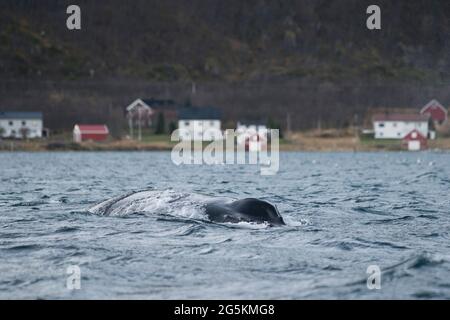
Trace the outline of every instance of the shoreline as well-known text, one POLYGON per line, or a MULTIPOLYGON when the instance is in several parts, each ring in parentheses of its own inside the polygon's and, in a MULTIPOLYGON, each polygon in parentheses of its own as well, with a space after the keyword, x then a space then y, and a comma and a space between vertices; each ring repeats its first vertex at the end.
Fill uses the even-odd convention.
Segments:
MULTIPOLYGON (((0 140, 0 152, 23 152, 92 151, 98 152, 107 151, 171 151, 178 142, 162 141, 140 142, 133 140, 114 140, 103 142, 90 142, 76 143, 69 141, 35 140, 24 141, 16 140, 0 140)), ((332 137, 324 137, 310 136, 306 134, 296 134, 288 139, 280 141, 279 150, 285 152, 302 152, 367 152, 406 151, 401 144, 401 140, 382 141, 380 140, 365 140, 354 136, 332 137)), ((450 138, 441 138, 434 140, 430 140, 428 144, 428 150, 450 151, 450 138)))

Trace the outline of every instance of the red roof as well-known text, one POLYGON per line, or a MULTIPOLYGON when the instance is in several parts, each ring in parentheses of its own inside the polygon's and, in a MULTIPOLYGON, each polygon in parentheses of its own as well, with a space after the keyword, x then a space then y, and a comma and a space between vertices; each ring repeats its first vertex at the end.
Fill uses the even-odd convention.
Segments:
POLYGON ((403 139, 408 141, 415 140, 425 141, 427 140, 425 136, 424 136, 416 129, 414 129, 406 135, 403 139))
POLYGON ((447 119, 448 111, 436 100, 432 100, 426 105, 422 108, 421 113, 422 114, 429 114, 431 118, 435 121, 444 121, 447 119))
POLYGON ((75 125, 75 129, 77 126, 81 133, 100 134, 109 134, 109 131, 107 126, 105 125, 86 125, 82 124, 78 125, 79 124, 75 125))
POLYGON ((373 121, 398 121, 417 122, 426 122, 430 119, 428 114, 378 114, 373 116, 373 121))

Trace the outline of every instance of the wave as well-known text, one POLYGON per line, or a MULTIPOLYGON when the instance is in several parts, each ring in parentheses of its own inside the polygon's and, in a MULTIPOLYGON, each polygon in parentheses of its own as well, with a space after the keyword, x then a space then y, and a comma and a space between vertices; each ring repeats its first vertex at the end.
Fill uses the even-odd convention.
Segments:
POLYGON ((24 201, 12 205, 12 207, 28 207, 44 205, 48 203, 47 201, 24 201))
MULTIPOLYGON (((428 252, 419 252, 408 257, 395 264, 381 268, 383 283, 397 281, 401 279, 408 279, 417 275, 425 269, 437 267, 450 261, 450 256, 435 254, 428 252)), ((368 278, 364 277, 354 281, 343 283, 337 286, 348 287, 354 287, 356 286, 359 291, 361 289, 360 285, 365 285, 368 278)), ((416 298, 420 295, 424 294, 422 298, 432 298, 426 296, 422 290, 413 294, 416 298)), ((331 286, 323 286, 329 289, 331 286)), ((424 272, 430 272, 428 269, 424 272)))
POLYGON ((439 254, 434 254, 427 252, 423 252, 415 256, 408 258, 393 267, 404 266, 406 270, 419 269, 430 266, 434 266, 449 262, 450 260, 450 256, 447 256, 439 254))

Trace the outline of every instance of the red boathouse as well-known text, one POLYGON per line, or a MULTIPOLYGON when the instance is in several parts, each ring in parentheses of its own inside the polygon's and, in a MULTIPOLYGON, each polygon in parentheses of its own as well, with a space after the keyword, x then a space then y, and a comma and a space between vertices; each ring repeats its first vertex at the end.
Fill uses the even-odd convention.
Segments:
POLYGON ((407 148, 407 150, 412 151, 417 151, 422 150, 427 148, 427 138, 422 135, 417 129, 414 129, 403 138, 403 146, 407 148))
POLYGON ((89 141, 87 140, 98 141, 103 141, 107 139, 109 135, 109 131, 107 125, 83 125, 75 124, 73 131, 73 138, 75 142, 79 143, 83 141, 89 141))

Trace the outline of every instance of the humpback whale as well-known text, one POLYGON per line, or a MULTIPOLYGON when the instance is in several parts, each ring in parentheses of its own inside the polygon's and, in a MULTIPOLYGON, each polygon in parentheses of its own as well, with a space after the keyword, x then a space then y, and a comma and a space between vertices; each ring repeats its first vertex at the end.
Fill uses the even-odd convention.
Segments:
POLYGON ((244 221, 245 222, 267 223, 270 225, 285 225, 284 221, 282 217, 275 206, 265 201, 253 198, 247 198, 240 200, 234 201, 230 203, 214 202, 210 203, 205 206, 206 213, 210 220, 216 222, 227 222, 236 223, 244 221))
POLYGON ((237 200, 222 198, 213 198, 200 195, 185 193, 178 193, 172 190, 160 191, 151 190, 134 192, 112 198, 96 205, 87 211, 95 214, 111 216, 120 216, 138 212, 151 213, 162 213, 186 216, 190 218, 201 218, 206 216, 211 222, 226 223, 235 223, 244 222, 265 223, 271 226, 285 225, 284 220, 275 206, 265 201, 253 198, 249 198, 237 200))

